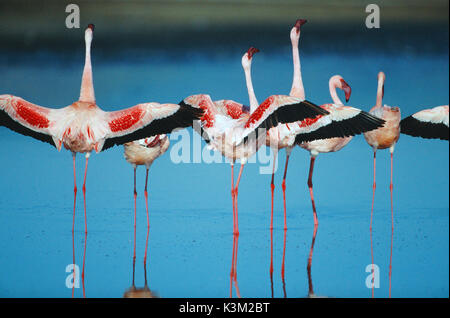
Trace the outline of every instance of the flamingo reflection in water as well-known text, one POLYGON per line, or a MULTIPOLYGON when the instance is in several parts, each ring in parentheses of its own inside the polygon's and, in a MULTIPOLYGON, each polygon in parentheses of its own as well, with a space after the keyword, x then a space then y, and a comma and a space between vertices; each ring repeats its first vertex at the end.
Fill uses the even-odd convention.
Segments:
MULTIPOLYGON (((286 246, 287 232, 287 228, 284 229, 283 248, 282 262, 281 269, 281 277, 282 281, 283 291, 284 298, 286 298, 286 292, 285 271, 285 258, 286 246)), ((273 276, 273 229, 270 229, 270 268, 269 272, 270 276, 270 281, 271 297, 274 298, 273 276)))
MULTIPOLYGON (((287 232, 287 228, 284 229, 283 248, 282 262, 281 269, 281 276, 282 282, 284 299, 285 298, 287 297, 286 291, 285 272, 285 254, 286 250, 287 232)), ((274 298, 273 276, 273 231, 271 228, 270 233, 270 241, 271 239, 270 246, 270 272, 269 270, 270 275, 270 279, 271 297, 274 298)))
MULTIPOLYGON (((155 298, 159 297, 155 292, 150 290, 148 286, 147 271, 147 257, 148 243, 150 227, 147 227, 147 233, 145 247, 144 262, 143 260, 144 270, 144 287, 136 287, 135 282, 135 266, 136 260, 135 256, 136 254, 136 234, 134 236, 134 246, 133 257, 132 284, 130 288, 126 290, 123 296, 125 298, 155 298)), ((134 232, 136 233, 136 228, 134 232)))
POLYGON ((281 270, 281 274, 283 290, 284 298, 288 297, 287 296, 286 291, 285 272, 285 254, 286 250, 287 232, 287 228, 285 228, 284 231, 283 250, 282 263, 281 270))
POLYGON ((233 235, 233 243, 232 258, 230 276, 230 296, 228 297, 232 298, 233 292, 232 294, 232 290, 233 282, 234 282, 237 298, 241 298, 237 280, 237 263, 238 247, 238 243, 239 235, 233 235))
MULTIPOLYGON (((78 272, 76 263, 75 258, 75 239, 74 232, 72 232, 72 240, 73 262, 73 273, 72 294, 72 298, 74 298, 75 286, 76 286, 79 279, 77 276, 78 272)), ((83 258, 83 262, 81 276, 81 282, 82 286, 83 298, 86 298, 85 289, 85 264, 86 256, 87 238, 87 234, 85 231, 84 238, 84 245, 83 258)))
POLYGON ((312 241, 308 258, 307 268, 308 282, 308 287, 309 285, 308 292, 308 298, 313 298, 317 297, 314 293, 311 273, 312 261, 314 246, 318 227, 317 223, 314 227, 312 241))

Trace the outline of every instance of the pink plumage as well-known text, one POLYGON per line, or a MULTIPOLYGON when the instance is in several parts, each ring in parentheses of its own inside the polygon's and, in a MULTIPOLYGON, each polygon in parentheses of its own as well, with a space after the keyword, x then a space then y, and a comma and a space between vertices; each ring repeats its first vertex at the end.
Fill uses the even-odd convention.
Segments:
MULTIPOLYGON (((155 135, 169 133, 175 128, 191 126, 193 121, 202 115, 202 111, 194 108, 175 104, 143 103, 124 110, 106 112, 97 107, 94 91, 90 52, 93 35, 93 25, 89 25, 85 31, 85 63, 82 78, 79 100, 64 108, 55 109, 39 106, 12 95, 0 95, 0 126, 5 126, 17 132, 51 144, 60 150, 62 146, 71 151, 73 155, 73 166, 75 179, 75 153, 86 153, 86 165, 83 186, 83 194, 85 198, 85 189, 88 159, 92 151, 99 152, 113 146, 155 135)), ((74 216, 75 214, 75 200, 77 191, 76 180, 74 180, 74 216)), ((84 205, 85 218, 86 222, 86 205, 84 205)), ((87 225, 85 221, 85 231, 87 234, 87 225)))

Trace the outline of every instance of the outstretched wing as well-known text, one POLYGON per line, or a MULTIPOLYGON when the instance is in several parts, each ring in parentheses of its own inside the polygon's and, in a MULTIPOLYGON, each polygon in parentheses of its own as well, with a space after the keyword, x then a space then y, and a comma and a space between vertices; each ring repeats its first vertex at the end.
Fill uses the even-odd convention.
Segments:
POLYGON ((308 101, 295 97, 283 95, 272 95, 263 102, 249 117, 244 125, 242 134, 236 135, 235 141, 237 145, 243 140, 245 141, 250 133, 256 132, 257 137, 259 129, 263 129, 267 130, 280 124, 294 123, 295 122, 307 119, 311 119, 329 114, 328 111, 308 101))
POLYGON ((401 133, 417 137, 433 139, 449 140, 449 105, 440 106, 430 109, 423 110, 405 118, 400 123, 400 129, 401 133))
POLYGON ((53 119, 58 111, 58 109, 52 109, 39 106, 31 103, 19 97, 8 95, 0 95, 0 126, 4 126, 20 134, 32 137, 38 140, 49 143, 50 145, 55 146, 51 134, 50 129, 54 123, 53 119))
POLYGON ((354 107, 331 104, 327 104, 320 106, 329 111, 329 115, 324 116, 309 120, 308 119, 301 122, 296 125, 291 125, 296 134, 296 143, 306 142, 315 140, 339 137, 349 137, 382 127, 385 121, 375 116, 354 107))
POLYGON ((308 101, 295 97, 283 95, 272 95, 263 102, 250 116, 244 126, 246 128, 253 129, 262 128, 269 129, 283 123, 290 123, 303 120, 307 118, 314 118, 319 115, 326 115, 330 113, 328 111, 308 101))
POLYGON ((107 125, 109 130, 106 135, 106 138, 102 150, 105 150, 115 145, 120 145, 132 141, 160 134, 166 134, 171 132, 177 128, 182 128, 192 126, 193 121, 200 118, 204 111, 185 105, 150 103, 143 103, 123 110, 110 112, 105 113, 107 125))

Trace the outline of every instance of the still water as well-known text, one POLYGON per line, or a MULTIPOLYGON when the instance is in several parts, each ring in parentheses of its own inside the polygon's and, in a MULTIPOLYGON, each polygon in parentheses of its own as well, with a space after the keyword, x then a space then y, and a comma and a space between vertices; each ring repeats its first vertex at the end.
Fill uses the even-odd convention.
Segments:
MULTIPOLYGON (((75 261, 84 272, 84 284, 74 290, 74 297, 121 297, 133 284, 133 169, 123 158, 123 147, 118 147, 91 156, 87 180, 87 219, 89 232, 85 241, 82 191, 78 192, 75 233, 72 238, 73 179, 71 154, 65 150, 59 152, 47 145, 0 128, 0 195, 0 297, 72 297, 72 289, 66 287, 68 265, 75 261)), ((313 182, 319 221, 309 277, 307 269, 314 229, 311 205, 307 185, 309 154, 300 148, 293 150, 287 178, 287 232, 283 232, 282 169, 285 158, 284 151, 280 155, 280 168, 276 176, 274 229, 272 239, 269 231, 270 213, 270 175, 259 174, 259 164, 247 164, 239 188, 239 218, 240 232, 236 264, 239 293, 241 297, 307 297, 310 285, 317 296, 336 297, 371 297, 371 289, 366 287, 366 266, 371 263, 369 227, 372 192, 372 152, 362 136, 356 136, 341 152, 320 155, 316 161, 313 182), (285 274, 281 275, 284 250, 285 274), (269 274, 272 253, 273 277, 269 274)), ((230 293, 230 272, 233 258, 232 207, 230 195, 230 168, 228 164, 185 163, 173 164, 170 150, 151 166, 149 182, 150 226, 146 272, 143 263, 147 233, 144 194, 145 168, 138 168, 138 193, 135 286, 143 287, 146 273, 149 289, 160 297, 228 297, 230 293)), ((392 261, 392 297, 449 297, 449 171, 448 142, 417 139, 402 134, 394 155, 394 233, 392 261)), ((102 60, 93 49, 93 65, 97 104, 105 110, 115 110, 148 101, 177 102, 190 94, 207 93, 214 99, 230 99, 249 104, 240 59, 246 48, 209 54, 194 52, 168 57, 156 52, 134 60, 132 54, 127 58, 102 60)), ((448 53, 422 55, 405 51, 397 55, 368 52, 350 55, 306 52, 302 56, 302 73, 308 99, 318 104, 329 102, 328 79, 335 74, 341 74, 353 89, 350 105, 368 110, 375 104, 377 72, 383 70, 386 76, 384 104, 401 107, 402 117, 423 109, 449 103, 448 53)), ((40 105, 57 108, 70 104, 78 98, 84 52, 80 50, 70 60, 50 52, 14 58, 4 54, 0 57, 0 94, 10 93, 40 105)), ((375 297, 388 297, 391 233, 389 187, 389 152, 380 150, 377 157, 377 186, 374 215, 374 260, 380 270, 380 286, 375 291, 375 297)), ((290 50, 287 46, 279 50, 255 55, 252 72, 255 90, 260 102, 272 94, 289 93, 292 75, 290 50)), ((77 156, 77 181, 80 190, 84 171, 84 157, 77 156)), ((231 296, 237 296, 234 283, 231 296)))

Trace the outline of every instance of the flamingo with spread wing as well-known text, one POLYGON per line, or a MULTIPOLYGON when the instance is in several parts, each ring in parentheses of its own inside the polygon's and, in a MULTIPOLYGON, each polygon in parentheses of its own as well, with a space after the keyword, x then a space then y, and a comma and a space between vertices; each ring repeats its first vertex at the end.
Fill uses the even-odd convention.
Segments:
MULTIPOLYGON (((123 110, 108 112, 101 110, 96 103, 94 92, 90 50, 93 37, 94 25, 90 24, 85 31, 85 42, 86 46, 84 67, 79 100, 64 108, 54 109, 38 106, 19 97, 8 95, 0 95, 0 125, 22 134, 50 144, 60 150, 63 146, 73 154, 74 185, 74 202, 73 217, 75 217, 75 206, 77 190, 75 172, 75 159, 76 153, 85 153, 86 163, 83 186, 85 222, 85 232, 87 233, 85 192, 86 192, 86 177, 89 157, 92 151, 100 152, 111 147, 154 135, 169 133, 176 128, 191 126, 194 120, 199 118, 202 114, 201 110, 187 105, 150 103, 143 103, 123 110)), ((72 232, 75 227, 73 222, 72 232)))
MULTIPOLYGON (((284 209, 284 229, 287 230, 286 213, 286 179, 288 164, 291 152, 295 144, 322 139, 337 137, 350 137, 382 126, 383 121, 359 109, 351 107, 342 107, 332 104, 325 104, 320 107, 327 112, 312 118, 306 118, 293 124, 291 123, 278 125, 270 129, 267 134, 266 145, 272 148, 275 157, 271 182, 271 216, 270 229, 273 229, 273 211, 274 191, 275 187, 274 182, 274 178, 276 159, 279 150, 285 148, 286 150, 286 159, 282 185, 284 209)), ((300 37, 301 26, 305 24, 306 20, 302 19, 298 19, 290 32, 291 41, 293 56, 293 78, 291 90, 289 95, 304 100, 305 98, 305 92, 302 80, 300 60, 298 45, 300 37)), ((344 82, 339 81, 335 84, 346 92, 346 96, 350 94, 350 87, 344 82)), ((330 86, 330 91, 334 100, 339 100, 335 91, 332 91, 330 86)), ((330 139, 318 143, 325 144, 329 144, 334 143, 330 139)), ((317 224, 317 218, 314 212, 314 220, 317 224)), ((312 192, 312 185, 310 189, 312 192)))
POLYGON ((231 161, 231 174, 232 178, 231 191, 233 206, 233 233, 238 235, 238 209, 237 204, 238 188, 244 166, 249 158, 254 155, 265 142, 267 130, 280 124, 299 121, 309 118, 314 118, 319 115, 327 115, 327 111, 309 102, 299 98, 283 95, 271 95, 263 103, 259 104, 255 95, 251 78, 251 64, 253 56, 258 50, 252 47, 242 56, 242 65, 244 70, 250 103, 249 108, 239 103, 229 100, 212 101, 209 95, 202 94, 189 96, 182 101, 179 105, 194 107, 204 110, 204 114, 201 118, 201 135, 209 144, 212 149, 218 151, 231 161), (234 186, 234 162, 240 159, 241 165, 236 184, 234 186))

